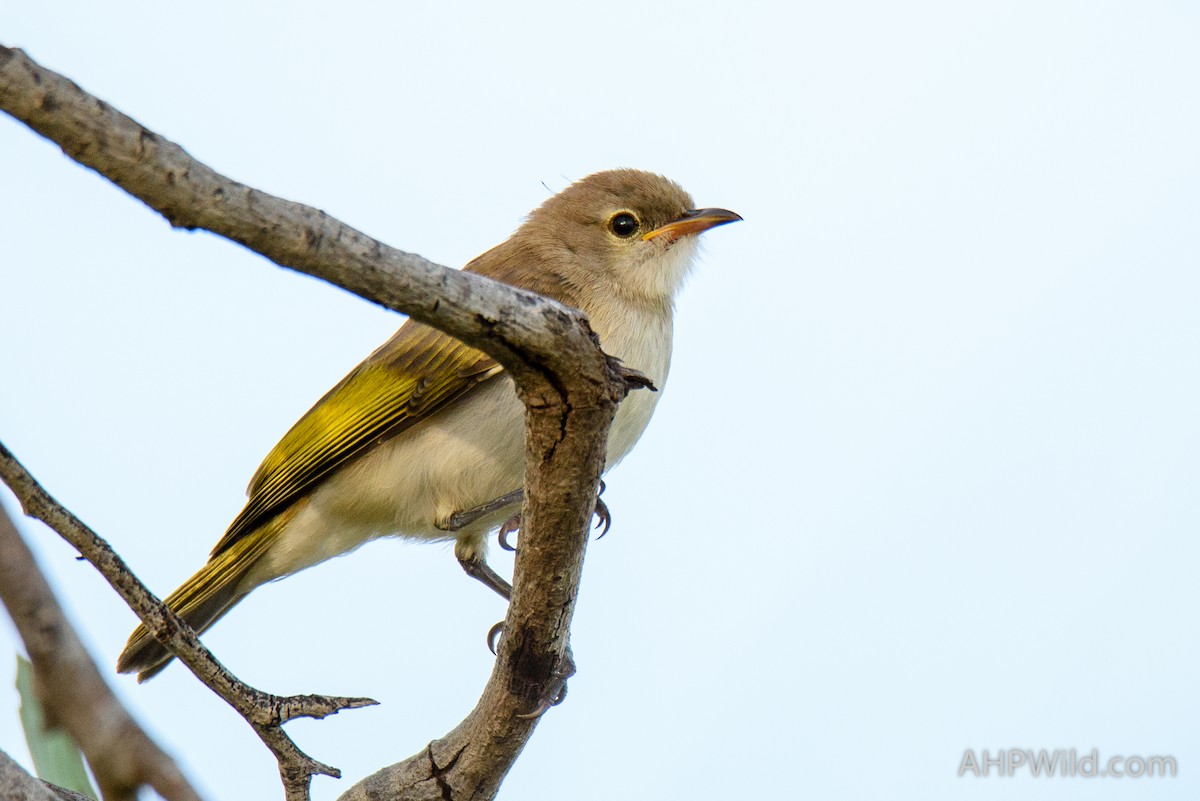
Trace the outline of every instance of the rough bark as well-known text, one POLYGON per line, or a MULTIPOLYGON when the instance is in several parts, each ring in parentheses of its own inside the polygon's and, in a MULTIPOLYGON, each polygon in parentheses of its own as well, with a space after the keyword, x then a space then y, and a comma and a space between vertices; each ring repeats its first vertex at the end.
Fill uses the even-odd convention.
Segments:
POLYGON ((56 793, 50 786, 28 773, 5 752, 0 749, 0 799, 7 801, 62 801, 65 796, 56 793))

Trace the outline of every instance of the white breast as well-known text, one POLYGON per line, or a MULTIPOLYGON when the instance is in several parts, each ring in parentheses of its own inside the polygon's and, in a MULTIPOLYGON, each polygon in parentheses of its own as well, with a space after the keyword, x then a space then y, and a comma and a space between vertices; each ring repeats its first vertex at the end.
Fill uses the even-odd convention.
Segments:
POLYGON ((666 383, 669 370, 672 342, 672 322, 670 318, 636 315, 627 322, 627 327, 602 338, 602 345, 607 353, 621 359, 624 364, 647 375, 658 390, 638 389, 631 392, 619 406, 610 431, 606 469, 612 468, 627 455, 644 431, 649 422, 666 383))
POLYGON ((622 403, 618 409, 610 434, 606 468, 612 468, 631 450, 647 426, 667 381, 672 350, 673 300, 693 265, 697 244, 694 237, 689 237, 665 250, 659 250, 644 261, 630 266, 630 271, 622 276, 622 291, 614 292, 608 302, 593 305, 589 310, 589 316, 606 352, 649 377, 659 391, 635 390, 622 403))

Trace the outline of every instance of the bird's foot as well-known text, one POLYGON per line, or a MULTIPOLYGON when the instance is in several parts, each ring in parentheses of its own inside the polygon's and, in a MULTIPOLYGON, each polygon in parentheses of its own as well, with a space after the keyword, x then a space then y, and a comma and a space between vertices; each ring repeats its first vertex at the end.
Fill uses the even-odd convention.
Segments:
MULTIPOLYGON (((567 695, 567 680, 576 673, 576 668, 569 644, 562 662, 552 671, 545 695, 530 712, 516 715, 524 719, 530 719, 539 717, 552 707, 559 705, 564 701, 567 695)), ((488 632, 487 639, 488 647, 494 655, 498 655, 498 644, 504 630, 504 620, 493 625, 488 632)))
MULTIPOLYGON (((597 538, 603 538, 609 531, 612 521, 611 514, 606 504, 601 497, 606 488, 605 482, 601 479, 594 510, 594 514, 597 519, 596 528, 603 528, 597 538)), ((521 524, 521 513, 517 512, 505 521, 501 526, 498 532, 498 542, 501 548, 507 551, 515 551, 515 547, 509 541, 508 536, 519 531, 521 524)))
POLYGON ((534 719, 539 717, 551 708, 560 704, 566 699, 568 689, 567 680, 577 672, 570 646, 568 645, 563 655, 563 659, 552 671, 550 679, 545 689, 545 695, 531 712, 516 715, 523 719, 534 719))

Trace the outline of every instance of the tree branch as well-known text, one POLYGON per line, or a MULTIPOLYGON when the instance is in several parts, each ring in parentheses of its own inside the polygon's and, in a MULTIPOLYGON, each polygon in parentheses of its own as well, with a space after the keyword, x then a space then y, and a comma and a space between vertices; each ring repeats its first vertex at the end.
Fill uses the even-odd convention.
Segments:
POLYGON ((6 801, 62 801, 67 798, 84 798, 61 788, 55 788, 29 774, 5 752, 0 749, 0 797, 6 801), (59 790, 70 796, 60 794, 59 790))
POLYGON ((0 507, 0 598, 14 621, 33 666, 37 693, 50 723, 67 731, 84 753, 106 801, 135 800, 137 789, 145 783, 169 801, 199 801, 199 796, 172 761, 137 724, 112 693, 67 620, 32 555, 5 511, 0 507))
POLYGON ((384 244, 311 207, 275 197, 225 177, 192 158, 186 151, 87 93, 71 81, 33 62, 23 51, 0 46, 0 108, 59 146, 67 156, 101 174, 158 212, 174 227, 206 230, 243 245, 286 268, 320 278, 378 304, 438 328, 493 356, 521 383, 548 371, 565 374, 583 370, 599 383, 606 383, 605 364, 584 315, 548 298, 477 275, 452 270, 384 244))
MULTIPOLYGON (((618 402, 642 381, 603 354, 583 314, 546 298, 475 275, 449 270, 385 245, 312 208, 276 198, 223 177, 190 157, 181 147, 151 132, 18 51, 0 47, 0 107, 163 215, 175 227, 205 229, 245 245, 282 266, 315 276, 454 335, 497 359, 511 374, 527 410, 525 497, 521 545, 516 558, 513 595, 497 662, 477 706, 458 727, 403 763, 382 770, 350 790, 345 798, 491 798, 532 732, 538 718, 527 715, 556 694, 570 669, 566 649, 585 545, 611 421, 618 402)), ((175 654, 195 635, 154 605, 134 609, 175 654)))

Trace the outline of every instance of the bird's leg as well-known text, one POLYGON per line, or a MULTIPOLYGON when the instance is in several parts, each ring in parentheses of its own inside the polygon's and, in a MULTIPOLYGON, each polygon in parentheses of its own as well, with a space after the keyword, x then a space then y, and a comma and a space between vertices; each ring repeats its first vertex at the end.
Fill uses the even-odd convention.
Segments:
MULTIPOLYGON (((511 601, 512 586, 487 564, 479 544, 472 539, 467 538, 456 541, 455 556, 466 573, 492 589, 504 599, 511 601)), ((470 509, 454 513, 442 522, 435 523, 437 528, 447 531, 457 531, 491 513, 523 499, 523 490, 519 489, 498 498, 470 509)), ((562 703, 567 694, 567 681, 576 671, 569 645, 562 664, 554 671, 553 695, 539 703, 535 709, 520 716, 527 718, 539 717, 552 707, 562 703)), ((607 506, 600 497, 607 487, 601 479, 598 489, 594 512, 598 519, 597 528, 603 526, 599 539, 607 533, 611 524, 611 515, 607 506)), ((522 516, 519 511, 503 523, 498 533, 499 544, 506 550, 516 550, 507 542, 508 535, 519 530, 522 516)), ((504 630, 504 621, 491 626, 487 636, 487 644, 492 653, 496 655, 498 641, 504 630)))
POLYGON ((523 489, 518 489, 505 495, 469 509, 452 513, 445 521, 435 521, 434 526, 445 531, 456 532, 485 516, 491 513, 523 499, 523 489))
POLYGON ((512 588, 510 584, 498 574, 487 564, 478 542, 473 539, 459 539, 455 545, 455 555, 465 572, 493 590, 507 601, 511 600, 512 588))
MULTIPOLYGON (((492 589, 504 599, 511 602, 512 586, 488 565, 483 555, 482 543, 474 538, 463 538, 456 541, 455 555, 465 572, 492 589)), ((562 703, 567 694, 567 681, 577 671, 569 643, 563 659, 553 670, 546 695, 533 710, 518 716, 527 719, 539 717, 552 707, 562 703)), ((487 636, 488 648, 496 655, 498 639, 504 632, 504 621, 491 626, 487 636)), ((503 505, 494 505, 493 510, 503 505)))

